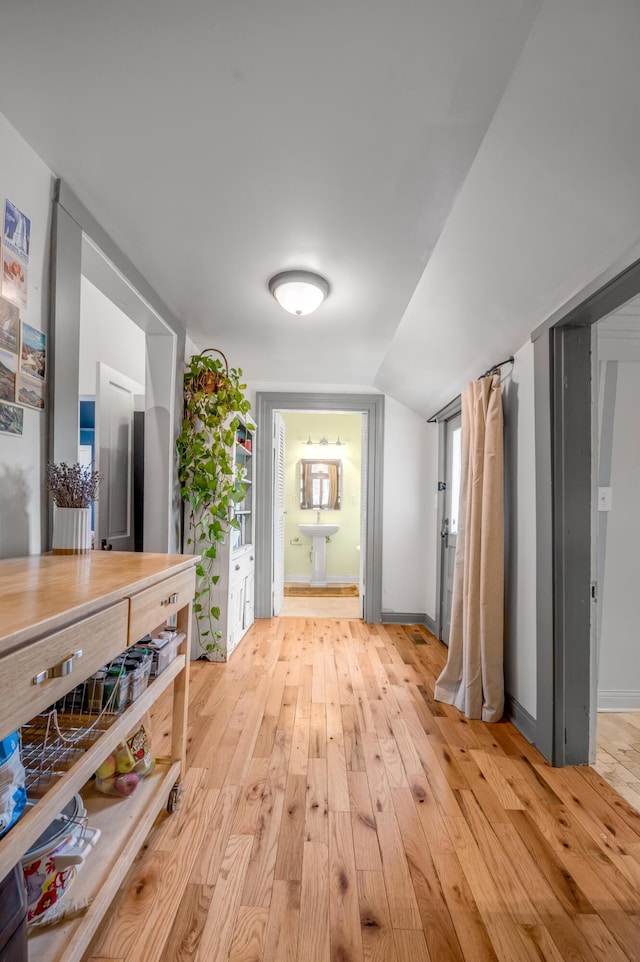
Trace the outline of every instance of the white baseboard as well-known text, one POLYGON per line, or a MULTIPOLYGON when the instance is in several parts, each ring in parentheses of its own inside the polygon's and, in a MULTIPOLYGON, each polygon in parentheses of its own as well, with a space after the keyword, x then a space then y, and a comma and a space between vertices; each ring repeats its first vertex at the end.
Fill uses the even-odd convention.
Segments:
MULTIPOLYGON (((337 575, 326 575, 326 582, 329 584, 359 584, 359 574, 339 574, 337 575)), ((289 575, 285 574, 284 579, 285 583, 307 584, 308 586, 311 582, 311 575, 289 575)))
POLYGON ((640 712, 640 691, 636 690, 599 690, 597 696, 597 711, 602 712, 640 712))

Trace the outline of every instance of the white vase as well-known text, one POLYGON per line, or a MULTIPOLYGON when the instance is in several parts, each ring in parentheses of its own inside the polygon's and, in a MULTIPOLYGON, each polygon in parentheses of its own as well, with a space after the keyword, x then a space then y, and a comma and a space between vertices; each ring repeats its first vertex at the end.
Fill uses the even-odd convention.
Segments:
POLYGON ((65 508, 54 505, 53 536, 53 543, 52 548, 54 554, 82 554, 91 551, 91 507, 77 508, 65 508))

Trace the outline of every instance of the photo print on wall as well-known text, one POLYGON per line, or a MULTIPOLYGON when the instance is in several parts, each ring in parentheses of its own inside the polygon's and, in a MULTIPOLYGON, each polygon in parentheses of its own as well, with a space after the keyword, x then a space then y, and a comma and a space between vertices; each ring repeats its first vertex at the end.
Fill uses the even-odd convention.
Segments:
POLYGON ((17 400, 16 393, 16 379, 18 356, 15 354, 0 348, 0 401, 12 401, 17 400))
POLYGON ((36 378, 41 382, 45 380, 46 372, 46 335, 41 331, 22 321, 21 326, 21 344, 19 369, 21 373, 36 378))
POLYGON ((19 344, 19 312, 18 308, 15 304, 0 296, 0 348, 17 355, 19 344))
POLYGON ((23 433, 24 415, 24 409, 14 404, 4 402, 0 402, 0 433, 21 437, 23 433))
POLYGON ((2 294, 20 307, 27 308, 28 268, 30 249, 31 220, 6 197, 5 203, 3 235, 2 240, 2 294))

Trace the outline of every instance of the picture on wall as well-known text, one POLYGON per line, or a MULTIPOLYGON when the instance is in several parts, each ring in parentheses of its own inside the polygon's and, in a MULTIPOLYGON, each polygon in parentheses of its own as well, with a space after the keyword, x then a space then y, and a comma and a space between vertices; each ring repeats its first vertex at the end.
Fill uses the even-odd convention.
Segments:
POLYGON ((29 262, 30 242, 31 220, 6 197, 5 202, 3 241, 6 248, 26 264, 29 262))
POLYGON ((26 374, 43 381, 46 375, 46 335, 41 331, 22 321, 21 326, 21 340, 20 363, 19 368, 21 373, 26 374))
POLYGON ((15 354, 0 348, 0 401, 12 401, 16 400, 16 390, 17 354, 15 354))
POLYGON ((32 377, 25 375, 17 374, 16 385, 15 399, 19 404, 34 408, 43 409, 45 405, 44 398, 45 387, 44 382, 32 377))
POLYGON ((17 355, 19 343, 19 312, 18 308, 15 304, 0 296, 0 348, 17 355))
POLYGON ((27 265, 14 254, 3 243, 2 248, 2 295, 12 301, 23 309, 27 307, 27 282, 28 270, 27 265))
POLYGON ((4 402, 0 402, 0 433, 3 433, 15 436, 22 436, 23 432, 24 418, 24 409, 14 404, 4 402))

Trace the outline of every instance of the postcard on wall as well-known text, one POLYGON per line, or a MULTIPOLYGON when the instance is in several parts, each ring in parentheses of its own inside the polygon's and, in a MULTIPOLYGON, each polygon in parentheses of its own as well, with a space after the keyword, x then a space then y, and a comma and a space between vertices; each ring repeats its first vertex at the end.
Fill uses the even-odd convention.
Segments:
POLYGON ((27 307, 28 266, 10 250, 7 246, 2 244, 2 295, 12 301, 19 307, 23 309, 27 307))
POLYGON ((44 399, 45 393, 45 387, 44 382, 32 377, 18 373, 16 380, 15 400, 18 404, 39 409, 44 409, 45 403, 44 399))
POLYGON ((19 311, 16 305, 0 296, 0 348, 17 355, 19 344, 19 311))
POLYGON ((16 436, 22 436, 24 423, 24 409, 14 404, 4 402, 0 402, 0 433, 3 433, 16 436))
POLYGON ((0 400, 13 402, 12 401, 16 400, 16 389, 17 355, 0 348, 0 400))
POLYGON ((27 374, 44 382, 46 374, 46 335, 41 331, 22 321, 21 326, 21 345, 19 369, 21 373, 27 374))
POLYGON ((30 244, 31 220, 6 197, 5 201, 4 224, 4 245, 16 256, 28 264, 29 260, 30 244))

